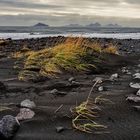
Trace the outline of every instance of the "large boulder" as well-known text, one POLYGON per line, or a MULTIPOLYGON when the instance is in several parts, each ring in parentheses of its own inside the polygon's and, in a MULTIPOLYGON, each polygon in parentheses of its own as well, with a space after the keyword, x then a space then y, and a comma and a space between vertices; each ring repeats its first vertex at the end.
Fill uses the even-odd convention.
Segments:
POLYGON ((32 109, 25 108, 21 108, 20 111, 16 117, 19 121, 30 119, 32 119, 33 118, 35 114, 34 111, 30 110, 32 109))
POLYGON ((8 139, 14 136, 14 135, 18 129, 20 125, 17 119, 14 117, 10 115, 6 115, 8 116, 4 116, 2 119, 1 121, 0 119, 0 140, 5 139, 3 138, 8 139))
POLYGON ((28 108, 32 109, 36 107, 35 103, 32 101, 28 99, 27 99, 23 101, 22 101, 20 105, 20 106, 24 108, 28 108))

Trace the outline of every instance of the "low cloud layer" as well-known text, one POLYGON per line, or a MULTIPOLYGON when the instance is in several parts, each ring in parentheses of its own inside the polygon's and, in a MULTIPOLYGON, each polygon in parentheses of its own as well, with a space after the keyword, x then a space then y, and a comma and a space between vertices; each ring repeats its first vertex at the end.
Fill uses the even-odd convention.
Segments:
POLYGON ((139 27, 140 25, 140 0, 67 0, 63 1, 57 0, 37 0, 39 1, 33 0, 0 0, 0 25, 30 25, 34 24, 38 22, 43 22, 50 25, 57 26, 74 23, 82 24, 83 25, 94 22, 100 22, 103 24, 112 23, 116 23, 120 24, 124 26, 132 26, 139 27))

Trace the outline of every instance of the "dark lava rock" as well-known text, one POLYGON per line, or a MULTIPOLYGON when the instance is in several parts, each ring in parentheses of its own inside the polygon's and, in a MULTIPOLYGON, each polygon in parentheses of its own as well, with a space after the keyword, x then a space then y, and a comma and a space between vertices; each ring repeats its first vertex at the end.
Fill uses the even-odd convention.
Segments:
POLYGON ((71 82, 76 80, 74 79, 76 78, 72 77, 67 80, 71 83, 71 82))
POLYGON ((7 89, 7 87, 4 83, 0 82, 0 90, 1 92, 5 92, 7 89))
POLYGON ((16 132, 18 129, 20 125, 17 119, 14 117, 10 115, 6 115, 8 116, 4 116, 0 122, 0 140, 1 138, 4 139, 4 138, 7 139, 13 137, 16 132))
POLYGON ((60 133, 65 130, 65 128, 61 126, 57 126, 59 127, 56 127, 56 132, 59 133, 60 133))

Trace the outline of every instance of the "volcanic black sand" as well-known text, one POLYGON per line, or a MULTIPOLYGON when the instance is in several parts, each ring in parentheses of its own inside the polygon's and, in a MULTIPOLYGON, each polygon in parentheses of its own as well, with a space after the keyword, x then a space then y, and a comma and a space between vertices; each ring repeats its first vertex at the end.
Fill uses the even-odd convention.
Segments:
MULTIPOLYGON (((108 61, 106 65, 104 63, 101 67, 106 68, 105 70, 95 74, 66 74, 61 76, 57 79, 53 79, 35 83, 19 81, 17 77, 18 71, 13 68, 14 64, 16 60, 11 58, 7 58, 5 55, 1 56, 0 63, 0 81, 6 85, 7 90, 4 93, 1 89, 0 98, 0 104, 6 104, 13 103, 9 106, 13 109, 0 112, 0 119, 5 115, 14 115, 16 116, 19 111, 19 107, 15 106, 25 99, 30 99, 34 101, 37 106, 34 110, 36 114, 33 119, 21 122, 20 130, 15 134, 14 140, 80 140, 140 140, 140 112, 134 110, 133 106, 136 105, 140 105, 140 104, 133 103, 126 101, 126 96, 131 94, 135 94, 137 90, 133 89, 129 87, 129 83, 133 81, 132 75, 140 71, 139 63, 140 65, 140 40, 114 40, 115 44, 117 42, 120 49, 120 56, 110 55, 107 56, 108 61), (119 77, 117 80, 113 81, 106 80, 101 84, 108 90, 100 92, 95 88, 92 94, 93 99, 98 96, 102 95, 106 98, 111 100, 114 104, 103 105, 102 110, 100 116, 96 121, 107 126, 109 128, 105 129, 110 133, 96 134, 89 134, 78 131, 72 128, 72 116, 70 110, 73 107, 77 104, 79 104, 86 100, 89 92, 93 84, 94 84, 93 79, 97 77, 101 77, 104 79, 109 79, 112 74, 118 73, 119 77), (73 76, 80 84, 75 86, 68 86, 68 79, 73 76), (53 88, 66 93, 66 95, 62 96, 57 95, 55 96, 49 93, 53 88), (66 128, 63 132, 59 133, 56 132, 56 127, 61 126, 66 128), (126 67, 129 71, 129 73, 122 73, 122 67, 126 67), (57 113, 54 112, 62 105, 63 105, 57 113)), ((20 46, 21 42, 26 42, 25 41, 11 41, 12 45, 10 46, 5 46, 5 49, 1 49, 1 51, 7 54, 13 51, 18 50, 18 46, 20 46)), ((41 39, 26 40, 27 44, 35 43, 31 45, 36 46, 35 42, 41 41, 41 39)), ((43 43, 47 44, 44 37, 43 43)), ((106 42, 106 39, 102 40, 106 42)))

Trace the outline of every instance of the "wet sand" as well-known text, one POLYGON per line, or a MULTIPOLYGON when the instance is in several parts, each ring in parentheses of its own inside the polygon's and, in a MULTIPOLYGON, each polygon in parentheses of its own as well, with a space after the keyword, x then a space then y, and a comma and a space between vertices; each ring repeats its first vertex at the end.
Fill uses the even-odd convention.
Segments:
MULTIPOLYGON (((121 56, 110 55, 106 56, 108 60, 106 64, 102 64, 103 70, 98 73, 86 74, 68 74, 62 75, 57 79, 53 79, 35 83, 19 81, 17 78, 18 71, 13 68, 15 59, 9 58, 3 56, 0 60, 0 81, 7 86, 7 92, 0 92, 0 104, 7 103, 14 103, 9 106, 13 109, 12 110, 4 111, 0 112, 0 119, 5 115, 14 115, 16 116, 19 111, 18 104, 25 99, 30 99, 34 101, 37 106, 34 110, 36 114, 33 119, 21 122, 21 125, 19 130, 16 134, 13 140, 75 140, 73 139, 82 140, 94 140, 92 139, 101 140, 140 140, 140 112, 134 110, 133 106, 136 105, 140 105, 140 104, 133 103, 126 101, 126 96, 131 94, 135 94, 137 90, 133 89, 129 87, 129 83, 133 81, 132 75, 139 71, 140 73, 140 69, 137 64, 140 64, 140 53, 138 44, 140 41, 138 40, 123 40, 119 43, 120 52, 121 56), (80 132, 72 128, 72 116, 70 110, 70 108, 86 100, 89 92, 93 84, 94 84, 93 79, 97 77, 101 77, 104 79, 109 79, 112 74, 119 73, 119 78, 115 81, 105 80, 101 85, 108 89, 105 91, 99 92, 96 87, 92 94, 92 98, 95 99, 95 97, 102 95, 106 98, 114 102, 114 104, 102 105, 102 109, 99 119, 98 117, 96 121, 107 126, 107 130, 110 133, 104 134, 88 134, 80 132), (71 77, 75 77, 76 81, 80 83, 80 85, 72 86, 68 84, 68 79, 71 77), (67 93, 63 96, 55 96, 49 93, 54 89, 67 93), (57 133, 55 128, 58 126, 62 126, 66 128, 63 132, 57 133), (127 74, 122 72, 122 67, 126 67, 132 74, 127 74), (56 114, 55 112, 62 104, 63 106, 56 114), (130 47, 126 48, 126 41, 128 45, 130 47), (132 45, 135 47, 131 47, 132 45)), ((10 49, 5 49, 4 52, 9 53, 10 49)), ((14 49, 19 49, 16 45, 14 49)), ((34 49, 40 49, 39 47, 34 49)), ((11 51, 15 51, 12 48, 11 51)), ((11 47, 14 48, 14 45, 11 47)))

